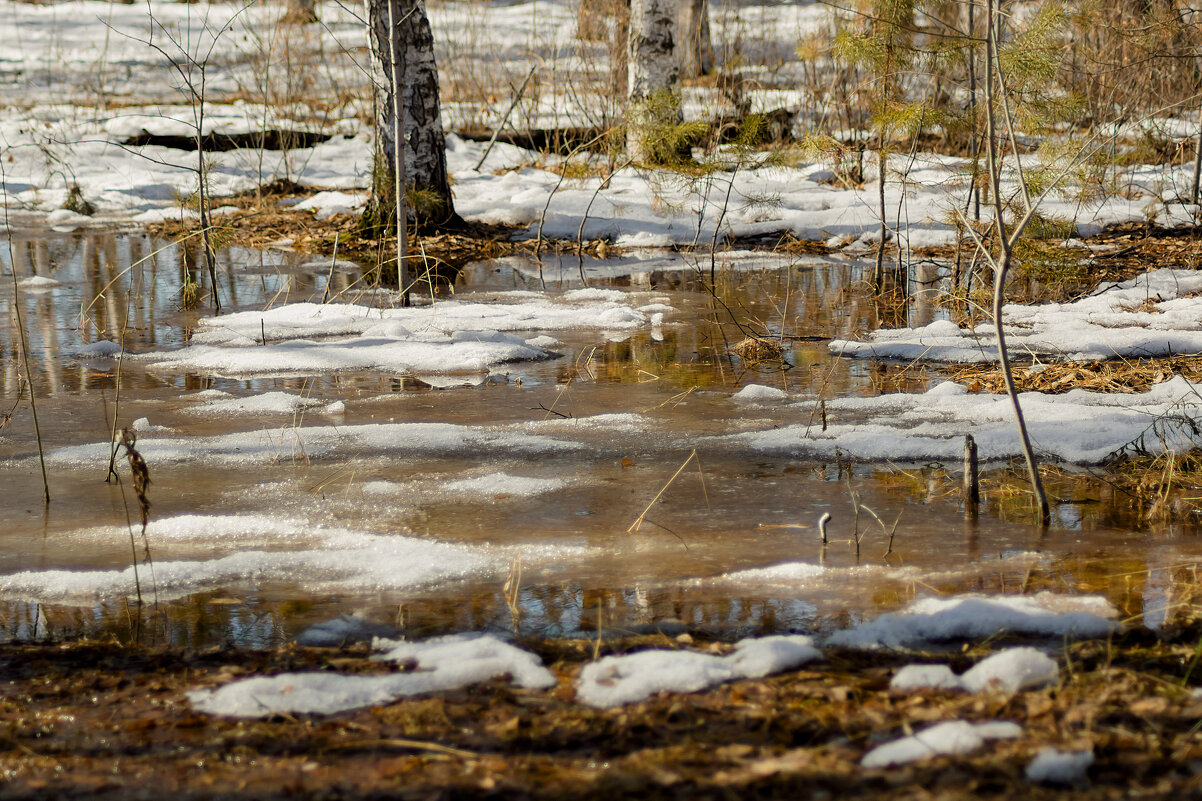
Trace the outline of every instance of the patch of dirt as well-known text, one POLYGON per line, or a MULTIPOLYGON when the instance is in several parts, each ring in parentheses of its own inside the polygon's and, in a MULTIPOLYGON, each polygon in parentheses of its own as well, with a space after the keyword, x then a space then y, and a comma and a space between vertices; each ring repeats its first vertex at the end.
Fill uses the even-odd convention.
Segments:
MULTIPOLYGON (((575 703, 572 681, 594 650, 590 641, 524 642, 548 661, 561 682, 551 691, 516 690, 500 682, 326 717, 280 716, 264 721, 226 720, 195 714, 183 692, 248 676, 295 670, 374 672, 398 668, 371 661, 361 648, 326 650, 288 648, 270 652, 215 650, 198 653, 94 643, 0 646, 0 669, 9 681, 0 686, 0 767, 6 799, 127 798, 449 798, 596 799, 633 798, 1014 798, 1186 797, 1202 784, 1193 766, 1202 755, 1201 703, 1191 694, 1198 629, 1152 635, 1136 629, 1112 641, 1073 643, 1060 655, 1065 668, 1060 686, 1008 696, 927 692, 892 695, 886 687, 894 669, 910 661, 940 661, 960 672, 985 652, 968 647, 948 655, 828 651, 825 662, 764 680, 736 682, 704 693, 666 696, 621 709, 597 711, 575 703), (863 770, 858 762, 870 747, 948 719, 1017 721, 1024 735, 964 756, 939 758, 892 770, 863 770), (1043 747, 1095 751, 1089 786, 1062 788, 1033 787, 1024 777, 1025 766, 1043 747)), ((607 645, 606 651, 646 647, 646 639, 607 645)), ((657 636, 654 645, 680 645, 657 636)))

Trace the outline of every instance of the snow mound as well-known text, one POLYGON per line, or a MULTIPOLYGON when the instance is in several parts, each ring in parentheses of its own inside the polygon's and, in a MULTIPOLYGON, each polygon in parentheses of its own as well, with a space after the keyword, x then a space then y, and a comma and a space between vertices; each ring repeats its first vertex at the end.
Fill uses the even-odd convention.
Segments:
POLYGON ((194 709, 207 714, 239 718, 260 718, 278 714, 332 714, 361 707, 387 704, 399 698, 450 690, 506 676, 521 688, 546 689, 555 685, 556 678, 539 663, 537 657, 488 635, 438 638, 421 643, 402 643, 379 640, 376 647, 390 649, 377 659, 407 663, 412 666, 411 672, 368 676, 310 672, 244 679, 217 688, 189 691, 187 696, 194 709))
POLYGON ((1075 785, 1084 783, 1088 769, 1094 763, 1094 754, 1092 750, 1072 752, 1062 752, 1054 748, 1046 748, 1041 750, 1027 767, 1025 773, 1027 780, 1033 783, 1041 783, 1075 785))
POLYGON ((880 768, 906 764, 941 755, 960 755, 969 753, 982 747, 988 740, 1017 738, 1023 732, 1018 725, 1010 722, 998 721, 974 724, 966 721, 958 720, 940 723, 915 734, 877 747, 868 752, 860 761, 863 768, 880 768))
POLYGON ((650 650, 622 656, 609 656, 588 665, 581 672, 577 686, 577 698, 583 703, 601 709, 641 702, 660 692, 697 692, 732 680, 763 677, 820 658, 821 653, 807 636, 794 635, 742 640, 726 657, 687 651, 650 650))
POLYGON ((1030 647, 1019 647, 1004 650, 985 659, 959 677, 945 665, 908 665, 899 670, 890 683, 890 689, 894 691, 906 691, 918 689, 962 690, 975 693, 993 689, 1007 693, 1040 687, 1059 681, 1059 670, 1056 662, 1042 652, 1030 647))
POLYGON ((748 384, 730 397, 732 401, 742 404, 770 404, 782 402, 789 398, 789 393, 779 389, 759 384, 748 384))
POLYGON ((885 614, 856 628, 835 632, 827 641, 829 645, 864 648, 879 647, 897 648, 947 640, 984 638, 1003 632, 1045 637, 1101 637, 1117 630, 1118 624, 1108 618, 1117 614, 1109 602, 1098 596, 1070 597, 1043 592, 1032 596, 1011 596, 989 597, 966 595, 947 598, 928 598, 917 601, 901 612, 885 614))
POLYGON ((1054 683, 1059 680, 1059 669, 1057 663, 1044 653, 1032 647, 1019 647, 1002 651, 987 658, 969 670, 961 677, 964 687, 970 692, 980 692, 991 689, 1009 693, 1036 688, 1054 683))

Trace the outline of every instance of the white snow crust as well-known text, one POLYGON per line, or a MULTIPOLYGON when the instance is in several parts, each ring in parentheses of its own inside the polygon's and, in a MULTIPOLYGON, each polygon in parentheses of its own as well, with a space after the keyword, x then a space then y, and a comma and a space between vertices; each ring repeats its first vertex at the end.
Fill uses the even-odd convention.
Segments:
POLYGON ((877 747, 868 752, 860 761, 863 768, 881 768, 906 764, 940 755, 962 755, 978 750, 989 740, 1000 739, 1013 739, 1021 736, 1022 728, 1012 722, 998 721, 974 724, 960 719, 937 724, 915 734, 877 747))
POLYGON ((821 657, 811 638, 799 635, 786 636, 782 635, 739 641, 731 654, 720 656, 685 650, 649 650, 621 656, 609 656, 585 666, 579 677, 576 690, 578 700, 590 706, 608 708, 637 703, 663 692, 697 692, 722 683, 743 678, 758 678, 789 669, 821 657))
POLYGON ((569 482, 565 479, 521 477, 501 472, 472 478, 466 478, 448 482, 443 487, 446 491, 470 495, 491 497, 499 495, 522 497, 530 497, 555 491, 567 486, 569 482))
MULTIPOLYGON (((140 575, 144 592, 155 591, 159 597, 170 598, 225 584, 263 580, 290 581, 307 591, 374 591, 403 589, 502 571, 514 554, 505 550, 427 540, 398 534, 378 534, 359 530, 318 525, 306 520, 253 515, 187 515, 153 520, 149 531, 157 550, 152 573, 144 568, 140 575), (177 549, 193 553, 198 545, 216 553, 205 559, 167 556, 177 549)), ((0 598, 82 606, 109 598, 132 597, 135 591, 134 568, 72 570, 64 569, 30 570, 0 575, 0 598)), ((527 564, 580 555, 581 549, 568 546, 530 546, 517 549, 527 564)), ((129 537, 125 527, 105 527, 76 533, 80 540, 129 537)))
POLYGON ((1093 763, 1095 758, 1092 750, 1064 752, 1054 748, 1043 748, 1028 765, 1025 771, 1026 780, 1035 783, 1043 783, 1067 785, 1075 785, 1084 783, 1088 769, 1093 763))
POLYGON ((897 648, 930 642, 987 637, 1002 632, 1044 637, 1100 637, 1117 630, 1114 607, 1101 596, 1060 596, 1042 592, 1032 596, 1003 596, 987 597, 970 595, 920 599, 898 613, 887 613, 854 628, 835 632, 826 640, 829 645, 866 648, 877 647, 897 648))
MULTIPOLYGON (((1202 274, 1186 270, 1158 269, 1125 281, 1100 287, 1092 295, 1073 302, 1004 306, 1003 313, 1008 351, 1018 359, 1030 355, 1043 360, 1095 361, 1119 357, 1133 358, 1202 352, 1202 297, 1193 297, 1202 287, 1202 274)), ((873 332, 866 343, 837 338, 829 343, 830 352, 841 356, 965 363, 994 362, 998 356, 992 321, 965 330, 945 319, 917 328, 884 329, 873 332)))
MULTIPOLYGON (((865 398, 843 398, 827 400, 828 426, 824 432, 817 424, 781 424, 768 420, 747 431, 703 440, 709 446, 747 448, 762 452, 832 459, 836 454, 862 461, 895 461, 959 460, 963 455, 964 434, 972 433, 982 459, 991 460, 1018 457, 1022 452, 1014 424, 1012 406, 1005 395, 969 394, 965 386, 945 381, 920 394, 897 393, 865 398)), ((1141 393, 1115 394, 1076 389, 1057 395, 1029 392, 1020 395, 1032 442, 1040 453, 1074 464, 1096 464, 1119 452, 1142 449, 1154 454, 1170 450, 1181 452, 1200 445, 1193 421, 1202 414, 1202 387, 1177 375, 1141 393)))
POLYGON ((614 290, 581 290, 553 298, 533 293, 506 293, 493 303, 446 300, 424 307, 384 308, 347 304, 292 303, 261 311, 240 312, 202 320, 188 346, 177 351, 160 351, 139 355, 155 371, 199 371, 222 375, 314 374, 349 370, 379 370, 395 373, 450 373, 485 372, 502 363, 550 358, 558 354, 510 332, 594 329, 625 332, 651 325, 648 316, 630 305, 630 295, 614 290))
POLYGON ((1055 661, 1042 652, 1030 647, 1017 647, 1001 651, 986 658, 960 676, 956 676, 946 665, 907 665, 900 669, 890 682, 890 689, 899 692, 921 689, 962 690, 973 693, 994 690, 1007 693, 1036 688, 1059 681, 1059 669, 1055 661))
POLYGON ((406 643, 378 640, 377 647, 387 651, 376 658, 411 665, 409 672, 367 676, 330 673, 290 673, 269 677, 257 677, 234 682, 215 689, 195 690, 187 694, 189 701, 198 712, 227 717, 258 718, 279 714, 332 714, 361 707, 387 704, 399 698, 450 690, 506 676, 521 688, 546 689, 555 685, 556 679, 534 656, 490 635, 437 638, 419 643, 406 643))

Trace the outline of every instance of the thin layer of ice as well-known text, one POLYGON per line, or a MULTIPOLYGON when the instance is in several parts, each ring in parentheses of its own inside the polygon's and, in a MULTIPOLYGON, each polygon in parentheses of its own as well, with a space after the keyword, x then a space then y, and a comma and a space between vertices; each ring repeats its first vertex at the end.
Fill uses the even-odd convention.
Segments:
MULTIPOLYGON (((149 532, 157 550, 152 572, 145 569, 138 575, 144 592, 163 598, 177 597, 209 588, 244 582, 287 581, 308 592, 398 590, 503 571, 516 552, 527 565, 580 556, 581 549, 568 546, 532 545, 506 550, 429 540, 398 534, 378 534, 359 530, 315 525, 309 520, 250 515, 186 515, 152 520, 149 532), (173 557, 176 548, 192 554, 198 544, 217 553, 209 559, 173 557)), ((100 600, 134 596, 136 575, 133 567, 121 569, 70 570, 66 569, 25 570, 0 576, 0 598, 84 606, 100 600)), ((109 542, 129 535, 124 527, 104 527, 77 532, 71 537, 109 542)))
POLYGON ((472 478, 460 479, 446 483, 443 488, 449 492, 491 497, 499 495, 521 497, 531 497, 561 489, 570 483, 565 479, 521 477, 501 472, 472 478))

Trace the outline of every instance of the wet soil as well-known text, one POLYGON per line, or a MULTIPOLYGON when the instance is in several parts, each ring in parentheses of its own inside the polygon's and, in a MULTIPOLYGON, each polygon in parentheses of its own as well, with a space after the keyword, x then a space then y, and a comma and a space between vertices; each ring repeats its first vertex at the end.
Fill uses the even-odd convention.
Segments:
MULTIPOLYGON (((1061 685, 1007 696, 929 692, 895 695, 887 690, 894 669, 909 662, 939 661, 960 672, 984 653, 971 645, 937 655, 827 651, 824 661, 767 680, 735 682, 700 694, 665 696, 616 710, 594 710, 575 703, 572 687, 580 668, 595 655, 589 640, 525 641, 560 678, 551 691, 516 690, 501 682, 330 716, 279 716, 262 722, 200 716, 191 710, 183 692, 244 676, 302 670, 377 672, 402 668, 370 661, 362 648, 194 651, 145 649, 110 643, 0 645, 0 672, 9 680, 0 687, 0 769, 6 798, 406 798, 900 798, 1183 798, 1201 791, 1202 704, 1190 691, 1202 676, 1195 668, 1198 627, 1154 635, 1138 629, 1109 641, 1063 645, 1061 685), (1015 720, 1024 734, 963 756, 943 757, 900 768, 865 770, 858 763, 869 748, 943 720, 1015 720), (1044 747, 1094 751, 1096 761, 1079 786, 1046 787, 1029 784, 1024 768, 1044 747)), ((653 647, 723 650, 729 646, 656 636, 604 643, 599 654, 653 647)))

